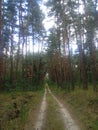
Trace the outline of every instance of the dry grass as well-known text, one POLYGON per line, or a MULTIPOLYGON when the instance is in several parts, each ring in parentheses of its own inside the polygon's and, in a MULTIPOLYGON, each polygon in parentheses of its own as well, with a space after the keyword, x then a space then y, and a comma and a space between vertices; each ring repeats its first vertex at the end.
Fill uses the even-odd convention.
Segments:
POLYGON ((96 93, 91 89, 90 89, 87 91, 81 89, 77 89, 74 91, 70 91, 72 92, 68 93, 63 90, 54 89, 52 86, 52 89, 57 96, 64 102, 67 102, 69 106, 69 108, 70 106, 73 112, 74 110, 74 115, 76 115, 78 120, 80 121, 78 122, 82 122, 82 124, 85 128, 87 130, 98 130, 98 94, 96 93))
POLYGON ((43 93, 44 92, 15 92, 11 93, 6 93, 0 94, 0 130, 23 130, 24 125, 27 120, 30 109, 32 108, 32 112, 34 111, 35 113, 35 109, 39 106, 37 105, 40 104, 40 101, 42 97, 43 93))

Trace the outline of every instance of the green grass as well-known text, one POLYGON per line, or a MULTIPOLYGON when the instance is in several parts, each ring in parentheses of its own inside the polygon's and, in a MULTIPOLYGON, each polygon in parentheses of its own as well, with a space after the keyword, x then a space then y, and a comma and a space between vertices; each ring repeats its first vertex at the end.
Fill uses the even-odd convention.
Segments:
POLYGON ((58 89, 54 87, 51 87, 52 91, 64 102, 66 103, 67 101, 67 103, 72 110, 74 114, 77 118, 80 121, 78 122, 82 122, 82 124, 85 128, 87 130, 98 130, 98 94, 97 94, 91 89, 90 89, 86 91, 81 89, 77 89, 74 91, 69 92, 69 93, 64 90, 58 89))
POLYGON ((0 94, 0 130, 23 130, 23 128, 27 120, 30 110, 32 109, 32 114, 34 110, 35 113, 35 110, 38 106, 39 105, 43 95, 43 90, 39 90, 41 91, 31 92, 18 92, 4 93, 0 94))

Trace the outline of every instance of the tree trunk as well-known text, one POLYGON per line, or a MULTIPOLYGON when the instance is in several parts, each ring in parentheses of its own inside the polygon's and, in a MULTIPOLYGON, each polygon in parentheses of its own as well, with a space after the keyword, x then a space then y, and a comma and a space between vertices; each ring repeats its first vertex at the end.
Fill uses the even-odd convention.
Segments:
POLYGON ((92 74, 92 79, 94 91, 97 91, 98 87, 97 89, 97 71, 96 64, 97 66, 96 61, 96 56, 95 51, 96 53, 95 48, 95 46, 93 42, 94 35, 94 31, 92 27, 89 26, 87 29, 87 43, 89 43, 89 47, 90 57, 90 62, 92 74))
MULTIPOLYGON (((4 66, 3 61, 4 63, 3 54, 3 24, 2 11, 2 0, 0 0, 0 84, 4 83, 3 82, 4 76, 4 66)), ((1 88, 0 87, 0 89, 1 89, 1 88)))
POLYGON ((14 43, 13 39, 13 35, 14 29, 12 24, 11 38, 11 44, 10 57, 10 82, 12 85, 13 81, 13 77, 14 79, 13 75, 14 77, 13 72, 14 67, 13 62, 13 48, 14 50, 13 45, 13 41, 14 43))
POLYGON ((68 46, 68 67, 69 79, 70 81, 68 82, 71 82, 71 87, 73 91, 75 87, 74 80, 74 76, 72 62, 71 57, 71 53, 69 44, 70 32, 70 26, 67 31, 66 29, 67 44, 68 46))

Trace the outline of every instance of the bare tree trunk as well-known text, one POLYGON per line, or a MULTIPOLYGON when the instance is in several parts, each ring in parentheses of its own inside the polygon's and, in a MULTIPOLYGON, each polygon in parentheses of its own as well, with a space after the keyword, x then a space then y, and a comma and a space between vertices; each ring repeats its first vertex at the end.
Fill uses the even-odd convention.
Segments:
POLYGON ((33 43, 32 48, 33 46, 32 51, 33 49, 32 58, 32 83, 33 81, 34 76, 33 78, 34 75, 34 37, 33 26, 32 28, 32 45, 33 43))
POLYGON ((21 27, 22 39, 22 78, 24 78, 24 66, 25 68, 24 63, 24 51, 25 39, 25 33, 24 35, 25 31, 23 23, 23 21, 22 17, 23 17, 21 13, 21 27))
POLYGON ((94 6, 95 11, 94 9, 95 13, 96 12, 94 17, 95 21, 91 21, 93 20, 88 17, 88 16, 92 15, 91 12, 87 12, 87 6, 86 6, 88 1, 84 0, 83 0, 85 12, 86 20, 86 24, 85 24, 87 32, 87 41, 89 49, 90 57, 90 62, 91 66, 92 76, 93 87, 96 92, 98 88, 97 87, 97 75, 96 60, 95 47, 94 43, 93 39, 94 41, 94 30, 96 25, 97 27, 97 23, 96 22, 98 21, 96 21, 98 18, 96 16, 97 11, 96 10, 97 1, 95 0, 95 4, 91 6, 94 6))
POLYGON ((89 44, 90 60, 90 62, 92 74, 92 79, 94 91, 97 91, 98 87, 97 89, 97 74, 96 61, 96 56, 95 51, 96 53, 95 48, 95 46, 93 42, 94 35, 94 31, 92 27, 91 29, 90 25, 87 29, 87 41, 89 44))
POLYGON ((21 24, 22 20, 21 22, 21 18, 22 13, 21 6, 22 6, 21 3, 20 1, 19 12, 19 33, 18 37, 19 35, 18 44, 17 56, 16 63, 16 81, 18 77, 19 66, 19 62, 20 56, 19 58, 20 54, 20 36, 21 24))
MULTIPOLYGON (((82 82, 82 85, 83 85, 83 89, 88 89, 88 76, 87 76, 86 61, 85 61, 85 54, 84 54, 84 50, 83 50, 83 43, 82 43, 81 32, 80 31, 78 32, 75 31, 76 32, 76 39, 77 39, 78 50, 79 49, 79 75, 80 75, 80 82, 82 82), (77 33, 79 33, 77 34, 77 33), (79 36, 78 35, 79 34, 79 36), (79 38, 78 38, 79 37, 79 38)), ((79 29, 80 30, 80 29, 79 29)))
POLYGON ((13 48, 14 50, 13 44, 14 40, 13 42, 13 35, 14 29, 12 24, 11 38, 11 44, 10 57, 10 83, 14 82, 13 81, 13 77, 14 79, 13 75, 14 77, 13 73, 14 69, 13 71, 14 68, 13 59, 13 48))
MULTIPOLYGON (((3 82, 4 76, 4 65, 3 62, 4 64, 3 53, 3 22, 2 9, 2 0, 0 0, 0 84, 4 83, 3 82)), ((0 87, 0 89, 1 89, 1 88, 0 87)))
POLYGON ((68 65, 69 75, 69 79, 70 81, 68 82, 71 82, 71 87, 73 91, 75 87, 74 80, 74 76, 72 62, 71 57, 71 53, 69 44, 70 32, 70 26, 67 31, 66 29, 67 44, 68 46, 68 65))

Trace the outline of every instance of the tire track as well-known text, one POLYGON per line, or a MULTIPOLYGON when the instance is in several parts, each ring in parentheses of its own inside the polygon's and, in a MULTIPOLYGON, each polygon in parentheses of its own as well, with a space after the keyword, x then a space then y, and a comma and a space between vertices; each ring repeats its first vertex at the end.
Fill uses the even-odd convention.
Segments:
MULTIPOLYGON (((47 129, 47 130, 51 127, 47 128, 47 126, 48 126, 50 122, 49 121, 48 119, 48 125, 47 125, 46 121, 47 119, 46 114, 49 114, 45 112, 48 112, 46 111, 48 106, 46 96, 48 96, 47 93, 49 93, 49 94, 54 101, 52 102, 56 102, 57 106, 59 109, 58 111, 60 115, 57 117, 60 118, 61 116, 60 122, 62 119, 63 125, 62 123, 63 127, 61 128, 65 128, 62 130, 81 130, 75 121, 71 116, 69 112, 63 105, 54 95, 49 88, 47 84, 45 87, 45 91, 44 94, 40 108, 40 111, 38 113, 38 117, 34 126, 33 126, 31 122, 30 122, 29 126, 31 124, 32 127, 29 128, 32 130, 42 130, 47 129)), ((56 124, 55 123, 51 125, 53 126, 54 128, 56 124)), ((51 102, 50 101, 51 105, 55 105, 51 102)), ((52 114, 48 115, 51 116, 51 115, 52 114)), ((59 127, 58 130, 60 130, 59 127)))
POLYGON ((46 108, 47 105, 46 98, 47 91, 45 87, 45 92, 43 98, 41 106, 38 117, 37 121, 34 128, 36 130, 42 130, 42 126, 43 126, 45 120, 46 108))
POLYGON ((61 103, 53 94, 49 88, 47 84, 48 93, 49 92, 53 98, 57 103, 60 108, 60 111, 64 122, 65 128, 65 129, 70 130, 80 130, 79 126, 77 125, 74 119, 73 120, 69 112, 61 103))

